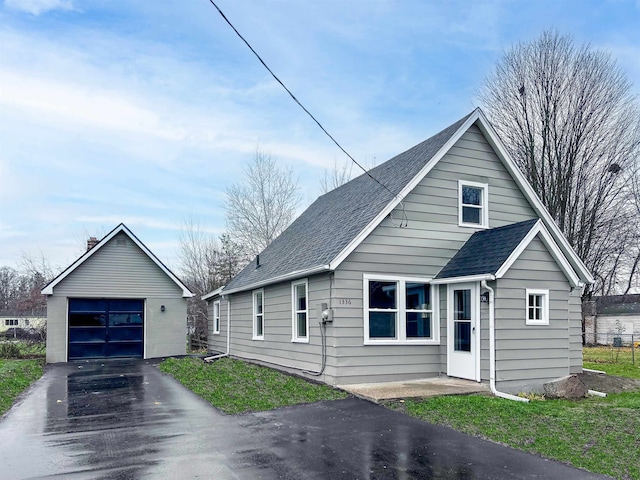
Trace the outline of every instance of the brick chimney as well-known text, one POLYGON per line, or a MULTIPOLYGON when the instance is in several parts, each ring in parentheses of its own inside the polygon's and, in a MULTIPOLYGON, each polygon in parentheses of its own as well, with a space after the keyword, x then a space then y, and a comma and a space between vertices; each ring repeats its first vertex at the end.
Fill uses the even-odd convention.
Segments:
POLYGON ((88 251, 94 247, 98 242, 97 238, 95 237, 90 237, 87 241, 87 251, 88 251))

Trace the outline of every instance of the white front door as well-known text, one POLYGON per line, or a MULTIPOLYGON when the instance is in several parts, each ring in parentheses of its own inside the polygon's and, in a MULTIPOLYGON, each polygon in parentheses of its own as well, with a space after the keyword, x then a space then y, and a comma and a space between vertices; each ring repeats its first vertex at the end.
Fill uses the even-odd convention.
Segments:
POLYGON ((448 375, 461 378, 480 381, 478 367, 479 340, 480 332, 478 327, 479 311, 479 291, 477 283, 449 284, 448 289, 448 312, 447 343, 448 357, 447 361, 448 375))

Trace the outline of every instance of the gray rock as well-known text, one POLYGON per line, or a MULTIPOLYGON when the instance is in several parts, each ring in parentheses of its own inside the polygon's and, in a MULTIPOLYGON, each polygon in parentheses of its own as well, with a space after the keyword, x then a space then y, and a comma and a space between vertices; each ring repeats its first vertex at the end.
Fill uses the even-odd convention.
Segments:
POLYGON ((546 398, 556 398, 577 399, 586 397, 588 390, 584 383, 579 379, 577 375, 573 374, 574 375, 565 376, 547 383, 543 385, 546 398))

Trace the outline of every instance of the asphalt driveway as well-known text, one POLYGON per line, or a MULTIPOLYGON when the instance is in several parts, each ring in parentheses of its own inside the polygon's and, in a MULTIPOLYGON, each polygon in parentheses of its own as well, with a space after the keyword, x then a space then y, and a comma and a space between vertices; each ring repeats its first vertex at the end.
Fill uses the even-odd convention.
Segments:
POLYGON ((226 416, 161 372, 149 361, 107 361, 52 365, 23 399, 0 422, 0 476, 3 480, 37 478, 94 479, 350 479, 517 479, 550 478, 563 480, 605 478, 427 423, 355 398, 238 416, 226 416))

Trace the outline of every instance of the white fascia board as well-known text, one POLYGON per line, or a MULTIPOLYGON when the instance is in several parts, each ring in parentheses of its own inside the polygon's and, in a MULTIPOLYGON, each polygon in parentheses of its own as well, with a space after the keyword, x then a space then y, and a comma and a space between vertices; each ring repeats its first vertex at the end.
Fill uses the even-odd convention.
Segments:
POLYGON ((201 299, 205 301, 218 295, 219 295, 224 288, 224 286, 222 286, 217 289, 202 296, 201 299))
POLYGON ((240 287, 227 290, 228 289, 223 290, 225 295, 237 293, 250 290, 254 290, 272 284, 304 277, 310 275, 330 271, 331 269, 329 265, 321 265, 308 269, 291 272, 277 277, 272 277, 262 281, 240 287))
POLYGON ((538 234, 546 247, 569 281, 572 287, 577 287, 581 283, 578 275, 540 218, 531 229, 503 264, 497 271, 495 275, 496 278, 502 278, 529 245, 538 234))
POLYGON ((434 279, 429 283, 436 284, 446 284, 478 282, 484 280, 488 281, 492 281, 496 279, 496 276, 492 274, 480 274, 476 275, 471 275, 458 277, 454 277, 439 279, 434 279))
POLYGON ((125 233, 159 268, 183 291, 182 298, 189 298, 195 296, 153 253, 122 223, 121 223, 96 244, 94 247, 87 251, 59 275, 42 289, 42 295, 53 295, 53 290, 55 286, 63 280, 82 264, 98 251, 112 239, 121 232, 125 233))
POLYGON ((479 118, 480 110, 476 108, 469 117, 431 159, 426 164, 420 171, 363 230, 330 262, 330 269, 335 270, 367 237, 402 201, 425 177, 444 156, 460 138, 473 124, 479 118))
POLYGON ((586 283, 595 283, 594 278, 561 231, 542 202, 511 157, 493 127, 485 116, 481 110, 477 109, 479 127, 484 134, 491 145, 498 154, 503 163, 535 210, 544 221, 546 227, 550 229, 554 239, 559 245, 568 260, 570 261, 577 272, 586 283))

